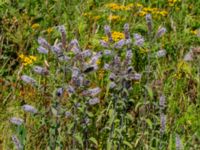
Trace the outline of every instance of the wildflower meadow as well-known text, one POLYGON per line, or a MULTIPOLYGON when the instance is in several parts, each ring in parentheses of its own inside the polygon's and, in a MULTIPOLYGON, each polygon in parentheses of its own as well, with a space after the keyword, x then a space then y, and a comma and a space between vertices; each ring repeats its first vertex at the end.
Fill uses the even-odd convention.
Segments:
POLYGON ((200 0, 101 0, 7 0, 0 0, 0 115, 0 150, 200 150, 200 0))

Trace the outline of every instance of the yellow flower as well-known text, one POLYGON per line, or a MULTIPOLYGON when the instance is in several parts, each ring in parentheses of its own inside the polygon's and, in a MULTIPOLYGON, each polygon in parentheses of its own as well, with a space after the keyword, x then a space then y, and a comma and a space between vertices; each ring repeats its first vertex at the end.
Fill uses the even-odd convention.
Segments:
POLYGON ((93 18, 94 20, 98 20, 102 17, 98 15, 96 16, 94 16, 93 18))
POLYGON ((148 13, 144 11, 140 11, 139 14, 139 16, 144 16, 148 13))
POLYGON ((49 35, 53 30, 53 28, 49 28, 46 30, 49 35))
POLYGON ((29 55, 31 56, 25 56, 24 54, 20 54, 19 57, 21 60, 23 65, 26 66, 32 64, 34 64, 32 63, 36 61, 36 57, 34 56, 29 55))
MULTIPOLYGON (((115 31, 113 32, 112 33, 112 37, 115 43, 116 42, 120 40, 125 38, 124 33, 115 31)), ((108 37, 102 37, 103 40, 107 42, 108 41, 108 37)))
POLYGON ((112 21, 116 21, 120 20, 120 16, 116 15, 110 15, 108 18, 108 20, 112 21))
POLYGON ((102 69, 98 71, 98 77, 99 79, 103 79, 105 71, 102 69))
POLYGON ((33 29, 35 29, 39 28, 40 25, 37 23, 34 24, 30 27, 33 29))

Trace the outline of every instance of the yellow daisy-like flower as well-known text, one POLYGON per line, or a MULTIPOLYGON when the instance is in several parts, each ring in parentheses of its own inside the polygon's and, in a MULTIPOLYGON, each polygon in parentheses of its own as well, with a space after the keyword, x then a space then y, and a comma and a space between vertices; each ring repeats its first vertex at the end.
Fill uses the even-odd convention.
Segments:
MULTIPOLYGON (((115 43, 116 42, 120 40, 125 38, 124 33, 115 31, 113 32, 112 33, 112 37, 115 43)), ((107 42, 108 41, 108 37, 102 37, 103 40, 107 42)))
POLYGON ((21 60, 23 65, 26 66, 32 64, 34 63, 32 62, 34 62, 38 59, 34 56, 30 56, 32 55, 28 56, 23 55, 25 54, 20 54, 19 57, 21 60))
POLYGON ((98 15, 96 16, 94 16, 93 18, 94 20, 98 20, 102 17, 98 15))
POLYGON ((120 16, 116 15, 110 15, 108 18, 108 20, 112 21, 116 21, 120 20, 120 16))
POLYGON ((53 30, 53 28, 49 28, 46 30, 49 35, 53 30))
POLYGON ((30 27, 33 29, 35 29, 39 28, 40 25, 37 23, 34 24, 30 27))

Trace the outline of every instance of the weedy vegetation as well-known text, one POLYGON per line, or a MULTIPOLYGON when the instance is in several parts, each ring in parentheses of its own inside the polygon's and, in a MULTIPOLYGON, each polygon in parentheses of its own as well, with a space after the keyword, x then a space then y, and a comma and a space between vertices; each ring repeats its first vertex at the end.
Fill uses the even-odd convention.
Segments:
POLYGON ((200 150, 200 12, 200 1, 188 0, 162 0, 158 1, 142 0, 106 1, 90 0, 66 0, 61 1, 51 0, 47 1, 35 0, 0 0, 0 63, 0 149, 35 150, 71 150, 80 149, 91 150, 95 149, 120 150, 183 150, 200 150))

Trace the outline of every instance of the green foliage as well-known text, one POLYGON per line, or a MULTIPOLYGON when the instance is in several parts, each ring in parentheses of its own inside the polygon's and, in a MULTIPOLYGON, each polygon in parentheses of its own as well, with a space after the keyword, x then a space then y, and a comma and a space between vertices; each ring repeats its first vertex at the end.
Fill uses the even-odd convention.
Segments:
POLYGON ((38 0, 0 0, 0 61, 1 65, 0 74, 0 149, 13 149, 18 148, 11 139, 12 135, 16 135, 23 149, 105 149, 109 150, 116 149, 177 149, 178 139, 184 149, 200 149, 200 121, 199 117, 200 111, 200 82, 199 78, 200 52, 200 1, 187 0, 169 1, 165 0, 155 1, 142 0, 138 1, 115 1, 107 0, 103 1, 93 0, 74 0, 68 1, 50 0, 46 1, 38 0), (75 88, 76 93, 71 93, 67 90, 70 85, 74 86, 72 75, 73 67, 79 68, 84 73, 84 64, 91 62, 90 57, 80 61, 76 54, 68 49, 72 39, 77 39, 79 43, 81 52, 88 49, 92 50, 92 56, 106 50, 111 50, 111 55, 104 55, 97 61, 98 69, 94 72, 83 74, 84 78, 90 81, 88 85, 75 88), (66 44, 64 48, 63 55, 73 59, 61 63, 52 51, 46 55, 38 53, 37 49, 40 45, 37 41, 39 36, 44 38, 54 47, 62 41, 61 34, 58 29, 63 24, 66 30, 66 44), (123 31, 124 23, 129 23, 129 30, 132 42, 131 46, 125 46, 119 49, 113 47, 118 38, 123 39, 120 35, 123 31), (112 33, 116 32, 116 41, 109 43, 109 47, 103 48, 98 42, 107 38, 104 32, 104 25, 110 25, 112 33), (84 90, 100 87, 101 93, 94 97, 99 99, 99 103, 92 105, 88 102, 92 98, 83 94, 84 90), (32 68, 37 65, 48 69, 48 76, 37 75, 32 68), (25 73, 37 81, 37 85, 25 84, 20 79, 25 73), (133 67, 133 75, 142 75, 141 80, 131 79, 124 73, 129 66, 133 67), (21 110, 25 103, 35 106, 38 112, 34 114, 21 110), (112 62, 119 55, 120 63, 110 70, 105 70, 104 65, 112 62), (152 14, 153 31, 149 32, 145 17, 148 13, 152 14), (134 36, 136 32, 144 38, 144 46, 136 46, 134 36), (21 126, 13 125, 10 120, 11 117, 19 117, 25 121, 21 126), (127 50, 131 50, 133 55, 130 65, 125 64, 127 50), (168 30, 163 36, 155 38, 160 27, 164 27, 168 30), (114 81, 116 85, 112 90, 113 82, 109 76, 114 72, 118 77, 114 81), (166 55, 158 58, 157 53, 162 49, 166 50, 166 55), (37 59, 28 64, 26 59, 31 56, 37 59), (65 89, 59 98, 57 91, 61 87, 65 89), (185 60, 186 54, 192 54, 190 61, 185 60), (165 103, 162 107, 161 95, 165 96, 165 103), (166 121, 160 116, 165 115, 166 121), (21 58, 22 53, 25 57, 21 58))

